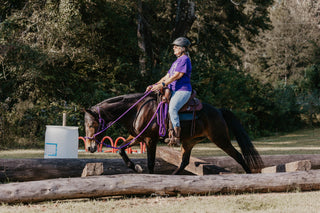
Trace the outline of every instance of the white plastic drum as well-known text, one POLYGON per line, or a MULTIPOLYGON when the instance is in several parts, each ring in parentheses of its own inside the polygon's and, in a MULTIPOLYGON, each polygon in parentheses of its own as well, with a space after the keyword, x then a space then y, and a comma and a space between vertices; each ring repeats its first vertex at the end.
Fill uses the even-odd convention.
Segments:
POLYGON ((45 147, 44 158, 78 158, 78 139, 79 135, 78 131, 78 127, 64 126, 55 126, 47 125, 46 127, 45 138, 45 147))

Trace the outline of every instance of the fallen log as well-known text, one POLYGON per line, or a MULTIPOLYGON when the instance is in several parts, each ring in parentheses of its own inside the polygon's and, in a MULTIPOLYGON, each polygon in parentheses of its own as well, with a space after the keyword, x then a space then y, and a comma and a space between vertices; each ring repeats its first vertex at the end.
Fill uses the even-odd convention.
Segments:
MULTIPOLYGON (((262 159, 264 163, 265 167, 269 167, 278 165, 283 164, 289 163, 294 161, 309 160, 311 161, 311 170, 320 169, 320 155, 318 154, 299 154, 297 155, 265 155, 261 156, 262 159)), ((201 157, 199 158, 209 163, 226 169, 231 171, 235 173, 243 173, 244 171, 242 167, 232 158, 228 156, 222 156, 218 157, 201 157)))
POLYGON ((87 163, 103 163, 104 174, 114 174, 129 173, 133 171, 126 167, 121 159, 0 159, 0 181, 22 181, 39 180, 56 178, 71 177, 81 177, 83 171, 87 163))
POLYGON ((300 160, 302 161, 297 161, 284 164, 282 164, 275 166, 270 167, 266 167, 261 170, 261 173, 269 173, 286 172, 304 171, 309 171, 311 168, 311 161, 309 160, 300 160))
POLYGON ((87 163, 84 169, 83 170, 81 177, 93 176, 97 176, 102 174, 103 172, 103 163, 99 162, 101 163, 87 163))
MULTIPOLYGON (((184 169, 187 171, 197 175, 214 174, 227 173, 231 171, 229 171, 225 169, 209 163, 205 161, 195 157, 193 157, 191 155, 188 166, 184 169)), ((176 166, 177 167, 179 167, 181 163, 181 156, 180 152, 173 149, 174 148, 166 147, 159 147, 158 146, 156 155, 160 158, 167 162, 176 166)))
MULTIPOLYGON (((26 181, 50 179, 56 178, 77 177, 81 177, 84 168, 87 163, 103 163, 103 171, 102 175, 110 175, 135 173, 125 165, 122 159, 0 159, 0 182, 11 181, 26 181)), ((300 160, 310 160, 312 165, 311 169, 320 169, 320 155, 312 154, 310 155, 274 155, 262 156, 265 166, 268 167, 300 160)), ((242 168, 235 160, 228 156, 222 156, 218 157, 199 157, 199 159, 204 161, 211 165, 215 165, 218 167, 224 168, 234 173, 242 173, 244 172, 242 168)), ((169 163, 157 157, 155 165, 155 174, 171 174, 176 168, 176 166, 169 163)), ((132 159, 133 162, 140 165, 144 169, 143 173, 148 173, 147 164, 147 159, 132 159)), ((193 175, 189 171, 184 171, 183 175, 193 175)))
MULTIPOLYGON (((59 178, 76 177, 81 177, 82 174, 85 167, 88 163, 103 163, 103 171, 102 175, 109 175, 122 174, 135 173, 133 170, 128 168, 124 163, 122 159, 0 159, 0 182, 17 181, 26 181, 39 180, 59 178)), ((155 172, 158 174, 171 174, 176 167, 158 158, 155 163, 155 172)), ((133 162, 140 165, 143 169, 143 173, 148 173, 147 164, 147 159, 132 159, 133 162)), ((185 175, 189 175, 192 173, 184 172, 185 175)))
POLYGON ((320 189, 320 170, 310 171, 268 174, 241 174, 219 175, 197 176, 177 176, 159 175, 137 174, 131 174, 104 176, 94 176, 82 178, 69 178, 4 184, 0 185, 0 203, 26 203, 53 200, 100 197, 120 195, 149 195, 153 194, 166 195, 202 195, 226 193, 278 192, 285 192, 295 190, 308 191, 320 189))

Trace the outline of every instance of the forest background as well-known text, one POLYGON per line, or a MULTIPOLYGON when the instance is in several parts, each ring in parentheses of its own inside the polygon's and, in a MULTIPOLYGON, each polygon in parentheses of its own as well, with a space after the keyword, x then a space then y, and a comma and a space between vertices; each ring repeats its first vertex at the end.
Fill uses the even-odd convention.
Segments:
MULTIPOLYGON (((114 96, 145 91, 146 86, 155 82, 166 73, 175 58, 172 52, 172 41, 179 36, 187 36, 192 43, 190 50, 193 67, 192 84, 200 99, 217 107, 231 109, 240 119, 251 137, 260 137, 280 132, 318 125, 320 120, 320 0, 148 0, 0 0, 0 149, 15 148, 43 147, 44 134, 47 125, 61 125, 63 111, 68 114, 67 126, 79 126, 81 135, 83 135, 83 109, 114 96)), ((108 135, 119 135, 121 131, 114 127, 108 135)))

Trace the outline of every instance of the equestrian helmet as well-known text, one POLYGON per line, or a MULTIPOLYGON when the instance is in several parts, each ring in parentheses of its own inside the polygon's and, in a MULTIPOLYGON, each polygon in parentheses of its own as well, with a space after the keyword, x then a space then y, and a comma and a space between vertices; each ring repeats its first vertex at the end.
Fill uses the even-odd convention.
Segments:
POLYGON ((191 43, 187 38, 183 37, 178 37, 180 38, 175 39, 173 43, 171 44, 183 47, 188 47, 192 44, 191 43))

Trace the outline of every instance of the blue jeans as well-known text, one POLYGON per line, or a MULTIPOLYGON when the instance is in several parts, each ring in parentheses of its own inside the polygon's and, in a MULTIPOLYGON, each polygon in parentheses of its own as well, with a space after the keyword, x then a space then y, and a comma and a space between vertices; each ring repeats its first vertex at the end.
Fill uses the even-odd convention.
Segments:
POLYGON ((170 99, 169 109, 169 113, 171 121, 173 128, 176 127, 180 127, 180 122, 178 112, 189 99, 191 95, 191 91, 172 91, 171 100, 170 99))

